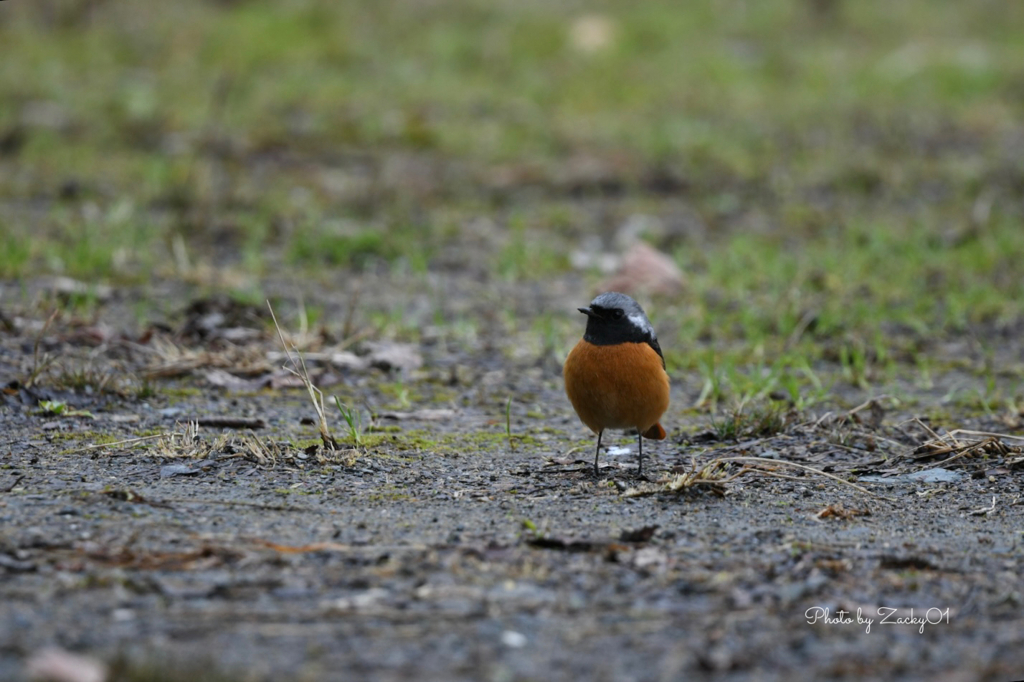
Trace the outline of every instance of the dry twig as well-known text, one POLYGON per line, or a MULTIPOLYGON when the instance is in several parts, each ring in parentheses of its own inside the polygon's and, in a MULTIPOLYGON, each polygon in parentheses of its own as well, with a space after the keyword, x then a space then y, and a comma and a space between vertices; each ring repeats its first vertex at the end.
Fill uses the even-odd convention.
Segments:
POLYGON ((330 432, 324 408, 324 399, 322 391, 314 385, 310 377, 301 352, 296 351, 297 362, 290 348, 279 325, 272 307, 268 299, 267 304, 280 340, 291 366, 285 365, 285 369, 300 378, 308 393, 318 418, 318 427, 322 443, 327 450, 338 450, 338 443, 330 432))
POLYGON ((969 512, 968 514, 972 516, 986 516, 996 510, 996 496, 993 496, 991 505, 989 507, 985 507, 975 510, 969 512))
POLYGON ((801 480, 766 468, 762 465, 791 467, 830 479, 842 485, 850 487, 864 494, 880 499, 895 502, 893 498, 875 493, 865 488, 834 475, 808 466, 792 462, 749 456, 736 456, 734 457, 716 457, 698 468, 694 460, 691 466, 691 470, 664 482, 661 488, 630 489, 623 494, 629 497, 646 496, 664 492, 677 492, 706 487, 719 496, 724 496, 727 491, 727 485, 741 476, 756 473, 766 476, 791 480, 801 480), (729 474, 727 465, 734 462, 763 466, 745 466, 735 473, 729 474))
MULTIPOLYGON (((1006 439, 1024 441, 1024 437, 998 433, 958 429, 939 435, 917 419, 918 424, 928 432, 932 437, 913 450, 907 457, 915 460, 936 457, 947 457, 932 466, 941 467, 965 457, 989 455, 1005 457, 1009 455, 1024 455, 1024 447, 1020 445, 1011 445, 1005 442, 1006 439), (956 436, 970 436, 972 439, 961 439, 956 436)), ((1020 456, 1007 463, 1009 467, 1024 462, 1024 456, 1020 456)))

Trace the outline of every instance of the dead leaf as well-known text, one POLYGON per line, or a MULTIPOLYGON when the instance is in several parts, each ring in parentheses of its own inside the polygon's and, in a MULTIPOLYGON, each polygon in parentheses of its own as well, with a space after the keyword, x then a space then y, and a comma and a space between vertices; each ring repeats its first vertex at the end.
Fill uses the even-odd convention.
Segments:
POLYGON ((833 505, 829 505, 816 514, 816 518, 821 519, 832 517, 845 520, 858 516, 863 516, 872 515, 869 509, 846 509, 841 502, 833 505))
POLYGON ((208 570, 226 563, 231 563, 243 557, 243 552, 226 547, 204 546, 199 549, 179 552, 165 552, 135 551, 127 547, 120 548, 115 551, 100 549, 91 550, 86 554, 90 560, 108 565, 145 570, 174 570, 179 571, 208 570))
POLYGON ((620 535, 619 540, 623 542, 638 543, 648 542, 652 538, 659 527, 658 525, 652 525, 650 526, 645 526, 641 528, 633 530, 623 530, 620 535))
POLYGON ((135 492, 129 489, 115 489, 103 491, 101 494, 115 500, 139 504, 145 504, 151 506, 172 509, 171 505, 158 501, 150 500, 135 492))
POLYGON ((194 300, 184 311, 185 319, 179 334, 184 337, 207 341, 215 339, 222 339, 236 343, 256 340, 262 337, 261 328, 265 315, 261 307, 239 302, 225 295, 218 295, 214 297, 194 300))
POLYGON ((572 552, 588 552, 606 549, 609 545, 608 541, 603 542, 546 536, 537 536, 526 541, 530 546, 542 549, 548 549, 572 552))
POLYGON ((890 570, 939 570, 939 567, 929 559, 921 556, 907 556, 903 557, 893 556, 884 556, 880 559, 879 568, 890 570))

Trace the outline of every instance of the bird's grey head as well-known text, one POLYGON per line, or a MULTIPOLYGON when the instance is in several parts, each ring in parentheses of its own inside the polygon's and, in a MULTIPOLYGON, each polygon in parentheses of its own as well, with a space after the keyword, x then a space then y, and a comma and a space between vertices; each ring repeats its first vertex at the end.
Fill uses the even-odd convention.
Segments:
POLYGON ((656 335, 652 326, 641 306, 629 296, 618 292, 606 292, 597 296, 587 308, 578 309, 588 317, 587 329, 584 338, 592 343, 603 345, 627 342, 649 342, 656 341, 656 335))

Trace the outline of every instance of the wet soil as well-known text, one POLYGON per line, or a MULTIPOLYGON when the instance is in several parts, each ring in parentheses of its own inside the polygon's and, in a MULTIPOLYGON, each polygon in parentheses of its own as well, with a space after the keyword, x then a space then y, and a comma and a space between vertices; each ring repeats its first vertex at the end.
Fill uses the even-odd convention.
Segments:
MULTIPOLYGON (((873 393, 846 387, 827 402, 788 416, 782 430, 718 442, 709 413, 691 408, 701 390, 700 376, 674 375, 668 441, 646 443, 648 481, 637 479, 633 436, 610 437, 599 477, 591 472, 593 440, 571 412, 551 350, 514 348, 515 338, 474 337, 472 345, 424 335, 393 358, 421 357, 421 364, 310 361, 316 382, 360 407, 362 445, 346 441, 347 427, 334 408, 329 414, 339 451, 321 447, 308 396, 283 373, 272 328, 226 314, 196 326, 209 309, 119 334, 126 307, 113 302, 87 323, 63 319, 42 330, 42 318, 5 311, 12 326, 0 335, 0 368, 7 377, 0 407, 0 680, 26 680, 25 658, 53 644, 105 659, 173 667, 192 680, 216 670, 236 680, 390 680, 965 679, 1014 679, 1024 675, 1024 627, 1020 440, 939 466, 947 456, 917 457, 928 433, 914 421, 950 387, 978 379, 949 370, 917 399, 850 412, 873 393), (871 489, 869 494, 825 476, 781 466, 746 472, 722 486, 695 485, 672 493, 665 484, 716 456, 748 455, 803 464, 871 489), (54 374, 25 380, 41 348, 70 367, 89 367, 94 377, 75 389, 54 374), (199 417, 262 420, 262 428, 187 427, 199 417), (906 474, 933 468, 953 472, 947 482, 908 479, 906 474), (44 414, 39 400, 59 401, 84 414, 44 414), (148 392, 125 379, 156 375, 148 392), (114 375, 101 390, 96 377, 114 375)), ((1020 424, 948 407, 960 428, 1020 434, 1020 424)), ((312 358, 345 351, 367 359, 373 347, 327 336, 312 344, 312 358)), ((572 283, 562 282, 533 311, 573 310, 572 283)), ((489 298, 466 303, 486 310, 489 298)))

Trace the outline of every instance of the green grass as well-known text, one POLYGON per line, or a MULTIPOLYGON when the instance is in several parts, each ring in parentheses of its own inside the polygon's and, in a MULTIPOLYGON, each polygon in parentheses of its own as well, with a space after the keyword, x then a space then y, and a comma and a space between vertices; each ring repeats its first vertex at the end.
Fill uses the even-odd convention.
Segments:
MULTIPOLYGON (((927 385, 939 370, 926 356, 930 338, 1011 324, 1022 317, 1022 168, 1014 145, 1024 107, 1024 7, 1015 3, 841 2, 822 14, 807 0, 692 2, 611 0, 587 11, 574 4, 468 0, 336 3, 326 0, 142 3, 35 0, 0 4, 0 273, 4 280, 51 272, 131 284, 156 276, 206 282, 194 272, 239 270, 259 278, 287 268, 313 278, 373 268, 420 283, 462 261, 502 282, 543 282, 570 272, 570 254, 594 235, 611 245, 615 229, 638 214, 661 226, 651 238, 678 261, 689 282, 684 295, 651 306, 673 370, 702 372, 709 403, 760 398, 776 390, 811 403, 827 388, 814 372, 822 360, 839 366, 839 381, 862 387, 889 380, 906 365, 927 385), (572 38, 588 23, 609 29, 604 44, 588 50, 572 38)), ((547 352, 562 356, 580 321, 541 318, 528 324, 547 352)), ((371 325, 403 337, 419 333, 402 304, 365 313, 371 325)), ((434 312, 453 338, 474 341, 477 320, 434 312)), ((517 335, 523 312, 509 310, 495 321, 517 335)), ((425 284, 441 310, 445 290, 425 284)))
POLYGON ((364 429, 362 419, 362 413, 358 407, 354 407, 347 404, 343 404, 338 396, 333 396, 334 402, 339 412, 347 425, 347 429, 348 441, 356 447, 360 447, 364 445, 364 429))
POLYGON ((712 429, 719 441, 736 441, 747 438, 763 438, 785 431, 789 418, 786 407, 780 403, 759 401, 755 403, 741 404, 712 419, 712 429))

